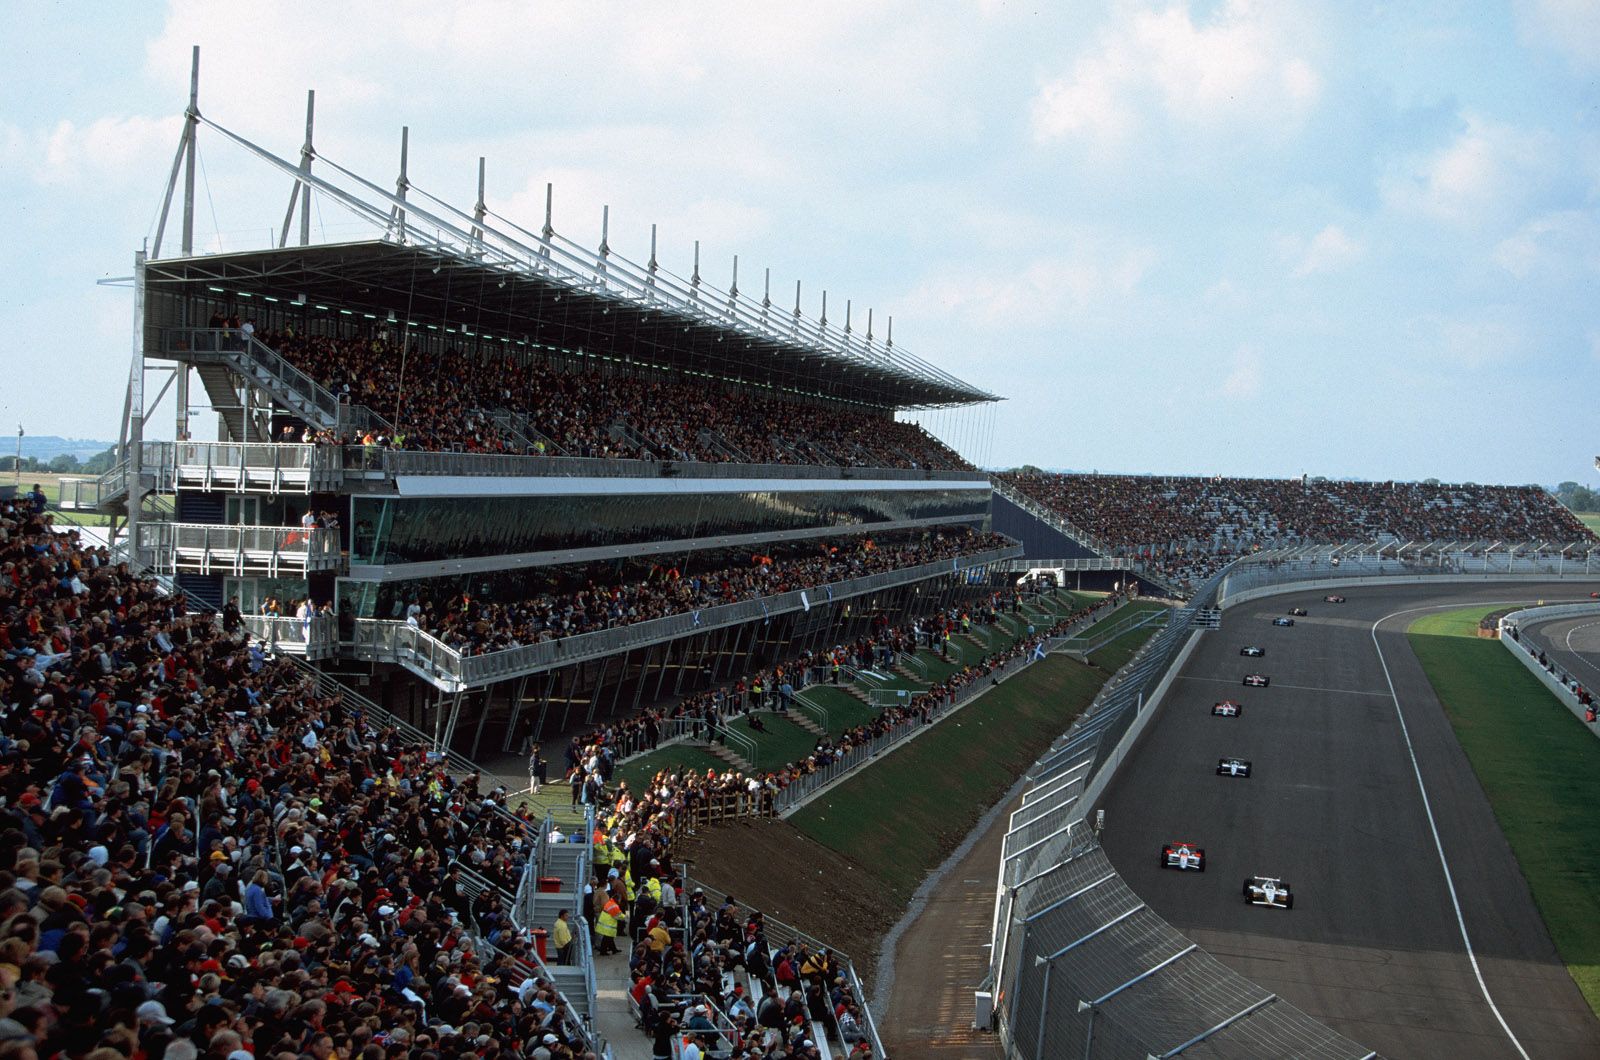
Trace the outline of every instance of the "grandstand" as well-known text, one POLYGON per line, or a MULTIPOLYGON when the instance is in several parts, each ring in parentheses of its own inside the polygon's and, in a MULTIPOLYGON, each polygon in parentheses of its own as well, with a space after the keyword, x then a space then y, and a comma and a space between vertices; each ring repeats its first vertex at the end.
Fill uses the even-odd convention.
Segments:
POLYGON ((249 626, 281 649, 301 654, 470 756, 510 752, 773 663, 856 640, 864 631, 981 594, 973 569, 1020 554, 1012 542, 987 535, 988 479, 919 426, 895 421, 896 409, 950 407, 995 399, 873 334, 788 312, 739 291, 627 260, 607 247, 581 249, 545 227, 533 234, 479 204, 459 210, 402 180, 392 195, 316 153, 293 163, 190 110, 179 159, 202 134, 241 148, 293 183, 292 210, 276 246, 225 254, 195 253, 191 199, 182 198, 182 239, 165 239, 165 219, 180 208, 175 174, 151 252, 136 268, 140 347, 130 389, 124 460, 108 475, 68 485, 63 507, 107 511, 124 520, 135 566, 171 577, 191 602, 218 611, 237 605, 249 626), (145 442, 144 376, 166 368, 176 400, 175 443, 145 442), (314 242, 306 213, 311 194, 371 225, 369 240, 314 242), (216 442, 200 441, 191 408, 208 403, 216 414, 216 442))
MULTIPOLYGON (((812 320, 741 292, 643 263, 565 240, 550 221, 533 234, 479 203, 458 210, 401 177, 392 195, 309 147, 291 162, 202 116, 193 97, 154 240, 135 262, 135 348, 117 465, 104 476, 64 482, 60 507, 112 516, 111 548, 97 551, 53 531, 45 514, 12 509, 15 548, 38 547, 93 575, 93 603, 135 595, 153 611, 142 623, 60 608, 11 656, 49 659, 55 695, 95 687, 99 656, 146 671, 155 695, 116 685, 117 707, 97 723, 130 732, 141 715, 177 719, 195 740, 257 712, 262 721, 230 744, 236 758, 186 757, 217 769, 229 815, 201 792, 159 790, 140 810, 179 837, 160 849, 136 828, 116 833, 138 860, 166 862, 198 822, 200 861, 173 860, 152 902, 200 888, 251 910, 244 924, 311 926, 312 949, 300 969, 364 960, 365 937, 385 970, 406 962, 402 938, 420 937, 467 957, 419 970, 449 1028, 351 970, 351 992, 442 1046, 472 1013, 493 1041, 536 1057, 542 1044, 510 1005, 520 999, 573 1056, 602 1052, 592 940, 605 940, 609 901, 681 944, 700 931, 749 933, 750 915, 697 907, 671 853, 684 831, 724 811, 759 813, 901 738, 1033 649, 1022 630, 1081 621, 1067 598, 1000 623, 995 579, 1021 547, 989 529, 989 479, 897 410, 957 407, 996 400, 851 321, 812 320), (290 211, 273 246, 206 254, 194 238, 195 140, 203 135, 244 151, 291 184, 290 211), (836 704, 833 723, 773 721, 805 741, 794 762, 717 738, 720 717, 786 708, 826 675, 873 675, 898 705, 836 704), (538 745, 567 746, 574 812, 527 818, 513 781, 538 745), (720 768, 697 772, 668 764, 642 792, 612 778, 621 758, 676 739, 701 745, 720 768), (241 863, 262 891, 218 879, 205 849, 232 828, 255 836, 241 863), (370 226, 367 239, 313 240, 312 196, 370 226), (571 951, 536 955, 533 929, 555 930, 558 907, 571 913, 571 951), (170 393, 175 441, 153 441, 155 418, 170 393), (341 905, 340 869, 356 873, 360 901, 341 905)), ((803 1008, 817 1055, 843 1055, 875 1035, 848 961, 818 965, 812 942, 794 939, 716 966, 755 998, 803 1008)), ((718 982, 662 965, 654 1005, 689 1022, 695 995, 716 1012, 716 1031, 752 1032, 718 982)), ((310 998, 294 964, 262 962, 261 982, 310 998)), ((278 950, 306 950, 291 929, 278 950)), ((159 757, 151 778, 175 785, 159 757)))
POLYGON ((1233 559, 1267 549, 1356 542, 1401 545, 1432 542, 1463 551, 1521 546, 1559 550, 1589 548, 1600 540, 1543 488, 1421 483, 1210 477, 1019 473, 996 475, 996 525, 1027 543, 1029 555, 1100 556, 1127 559, 1144 579, 1185 596, 1233 559))

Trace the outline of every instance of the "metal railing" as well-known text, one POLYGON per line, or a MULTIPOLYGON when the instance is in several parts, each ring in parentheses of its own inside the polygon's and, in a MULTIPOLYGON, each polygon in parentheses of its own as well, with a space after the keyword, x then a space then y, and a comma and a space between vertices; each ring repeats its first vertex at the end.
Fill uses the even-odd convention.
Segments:
POLYGON ((330 459, 332 448, 304 444, 210 442, 185 441, 174 444, 174 476, 178 485, 208 490, 262 491, 273 495, 286 491, 305 493, 337 491, 344 479, 337 459, 330 459))
MULTIPOLYGON (((64 477, 59 480, 57 508, 66 511, 96 510, 126 497, 130 486, 131 462, 124 453, 123 458, 110 469, 94 477, 64 477)), ((173 489, 172 466, 174 442, 146 441, 140 444, 141 477, 150 478, 149 488, 158 492, 169 492, 173 489)))
POLYGON ((421 630, 393 620, 358 619, 347 647, 355 657, 403 664, 445 691, 459 691, 697 633, 768 618, 880 590, 968 570, 1020 553, 1020 545, 1008 547, 774 595, 478 655, 464 655, 421 630))
MULTIPOLYGON (((769 944, 781 948, 798 942, 812 952, 827 950, 836 963, 836 967, 844 970, 864 1020, 863 1028, 872 1044, 874 1060, 887 1060, 889 1055, 884 1047, 868 1005, 852 960, 846 953, 783 922, 763 916, 766 938, 769 944)), ((699 889, 704 891, 708 901, 708 908, 715 909, 727 901, 728 895, 697 880, 685 878, 685 890, 699 889)), ((836 1043, 848 1054, 851 1045, 840 1041, 836 1043)))
POLYGON ((181 571, 209 574, 276 577, 320 571, 337 571, 344 565, 338 531, 316 528, 176 523, 145 523, 138 526, 138 549, 155 557, 157 569, 165 573, 181 571))
MULTIPOLYGON (((926 705, 925 714, 906 718, 871 740, 859 743, 827 765, 792 780, 777 793, 773 801, 774 811, 782 817, 791 814, 832 783, 851 771, 868 763, 972 700, 1065 644, 1074 633, 1107 617, 1103 607, 1087 615, 1071 626, 1043 640, 1039 650, 1026 652, 1003 662, 990 673, 989 680, 973 680, 955 692, 926 705)), ((879 690, 894 697, 893 704, 909 704, 919 693, 901 694, 899 690, 879 690)), ((1110 605, 1112 613, 1126 604, 1124 600, 1116 600, 1110 605)))
POLYGON ((316 427, 335 428, 340 424, 341 402, 337 396, 259 340, 236 329, 168 327, 161 330, 161 354, 196 363, 220 362, 237 368, 257 385, 265 385, 316 427))
POLYGON ((330 615, 319 615, 303 618, 292 616, 242 615, 241 622, 253 637, 265 643, 269 651, 316 660, 331 658, 337 654, 337 630, 335 618, 330 615))

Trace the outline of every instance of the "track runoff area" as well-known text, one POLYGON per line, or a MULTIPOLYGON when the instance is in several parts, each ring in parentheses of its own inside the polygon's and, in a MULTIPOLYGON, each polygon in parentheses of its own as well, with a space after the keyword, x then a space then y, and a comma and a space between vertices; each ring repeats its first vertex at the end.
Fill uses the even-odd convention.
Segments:
POLYGON ((1565 583, 1344 588, 1279 595, 1227 608, 1219 631, 1205 633, 1100 804, 1107 814, 1102 843, 1120 873, 1153 909, 1223 962, 1351 1038, 1390 1057, 1600 1057, 1600 1025, 1557 954, 1495 815, 1404 632, 1418 616, 1482 604, 1584 599, 1592 587, 1565 583), (1292 910, 1247 903, 1242 882, 1257 875, 1282 879, 1293 889, 1292 910), (1206 849, 1205 872, 1164 869, 1161 849, 1178 841, 1206 849), (1217 765, 1224 758, 1250 761, 1249 777, 1225 775, 1217 765), (1238 701, 1238 716, 1213 714, 1214 703, 1238 701), (1273 624, 1295 607, 1308 612, 1291 626, 1273 624), (1270 678, 1267 687, 1246 687, 1242 679, 1253 672, 1270 678), (1249 645, 1265 649, 1259 658, 1240 654, 1249 645))

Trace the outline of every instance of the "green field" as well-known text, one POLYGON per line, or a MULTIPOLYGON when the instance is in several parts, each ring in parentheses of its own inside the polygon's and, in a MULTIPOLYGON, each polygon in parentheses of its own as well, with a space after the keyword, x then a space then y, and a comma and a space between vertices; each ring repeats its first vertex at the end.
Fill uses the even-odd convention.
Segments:
POLYGON ((857 862, 876 877, 887 905, 904 905, 925 876, 971 829, 978 820, 1090 702, 1109 674, 1059 654, 1027 668, 877 763, 858 772, 795 813, 789 821, 806 834, 857 862))
POLYGON ((1582 522, 1593 532, 1600 534, 1600 513, 1575 513, 1582 522))
POLYGON ((1089 655, 1089 663, 1109 673, 1114 673, 1127 663, 1145 642, 1156 632, 1158 627, 1150 624, 1122 635, 1101 649, 1089 655))
POLYGON ((1496 817, 1528 880, 1532 894, 1562 958, 1593 1009, 1600 1015, 1600 815, 1600 743, 1540 682, 1497 641, 1477 637, 1478 623, 1492 608, 1475 607, 1417 619, 1408 629, 1410 640, 1491 803, 1496 817))

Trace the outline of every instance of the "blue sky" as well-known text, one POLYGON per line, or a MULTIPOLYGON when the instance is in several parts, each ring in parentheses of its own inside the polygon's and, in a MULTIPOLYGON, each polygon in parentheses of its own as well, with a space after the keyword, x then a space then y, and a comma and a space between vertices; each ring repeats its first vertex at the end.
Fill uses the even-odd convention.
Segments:
MULTIPOLYGON (((597 244, 601 205, 612 206, 611 244, 641 261, 658 222, 663 260, 685 274, 698 237, 705 274, 721 282, 738 253, 743 288, 768 265, 779 293, 803 279, 810 314, 827 289, 832 319, 845 299, 895 318, 896 343, 1010 400, 993 413, 943 415, 932 424, 981 461, 1084 469, 1527 482, 1589 481, 1600 444, 1600 0, 1519 0, 1509 3, 1080 3, 547 4, 431 2, 386 4, 291 3, 127 5, 81 21, 63 4, 21 7, 0 47, 0 207, 11 244, 0 266, 0 424, 37 434, 114 435, 131 352, 129 293, 94 281, 124 274, 152 226, 179 129, 191 43, 202 45, 202 111, 285 156, 298 151, 306 88, 318 90, 318 150, 386 184, 394 178, 400 124, 411 125, 413 182, 470 207, 478 155, 487 155, 491 204, 537 228, 546 180, 555 182, 557 230, 597 244)), ((259 245, 281 217, 289 187, 204 134, 197 238, 209 248, 259 245)), ((322 238, 356 234, 330 205, 315 217, 322 238)))

